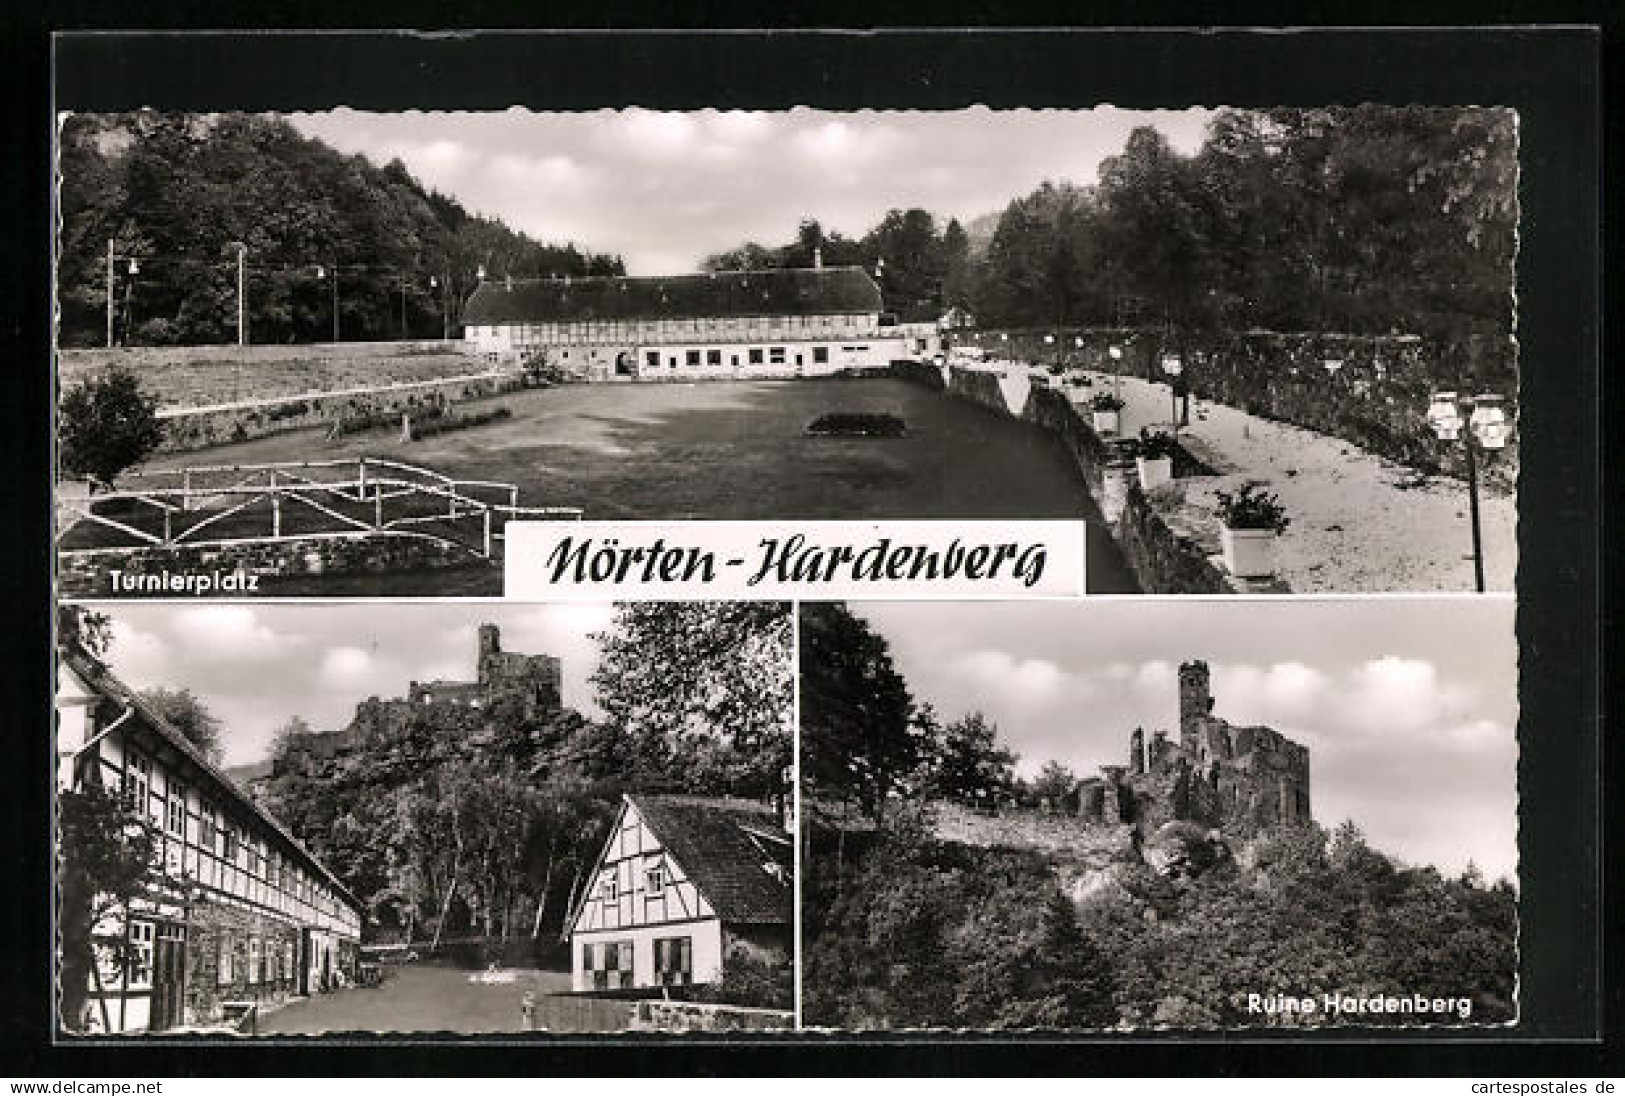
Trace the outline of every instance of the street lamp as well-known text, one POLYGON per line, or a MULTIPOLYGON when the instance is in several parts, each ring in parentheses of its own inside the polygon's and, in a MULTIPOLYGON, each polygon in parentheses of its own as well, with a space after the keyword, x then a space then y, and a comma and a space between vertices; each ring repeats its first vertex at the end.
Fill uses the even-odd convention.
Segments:
POLYGON ((1491 394, 1462 398, 1454 391, 1440 391, 1431 397, 1427 415, 1429 425, 1440 440, 1449 443, 1461 438, 1464 447, 1468 477, 1475 585, 1477 592, 1485 591, 1476 449, 1492 452, 1504 448, 1508 439, 1509 429, 1502 396, 1491 394))
POLYGON ((1176 354, 1165 354, 1160 361, 1163 372, 1169 377, 1170 391, 1170 424, 1172 429, 1175 434, 1180 424, 1178 412, 1178 395, 1179 379, 1183 372, 1183 363, 1181 357, 1176 354))
MULTIPOLYGON (((335 264, 333 268, 331 284, 332 302, 331 306, 332 322, 332 340, 335 344, 340 341, 339 277, 339 267, 335 264)), ((318 265, 315 269, 316 276, 319 281, 326 280, 326 270, 324 266, 318 265)))

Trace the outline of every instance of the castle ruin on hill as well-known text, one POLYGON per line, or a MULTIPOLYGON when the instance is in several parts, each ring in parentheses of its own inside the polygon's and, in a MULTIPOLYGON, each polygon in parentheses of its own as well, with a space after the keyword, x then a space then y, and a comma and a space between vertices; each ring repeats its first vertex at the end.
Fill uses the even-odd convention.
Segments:
POLYGON ((1183 662, 1179 670, 1179 741, 1158 730, 1147 742, 1142 728, 1131 735, 1128 764, 1102 766, 1100 776, 1083 780, 1079 794, 1079 817, 1092 823, 1133 825, 1141 835, 1150 835, 1169 821, 1187 821, 1234 835, 1311 820, 1309 750, 1266 726, 1237 727, 1212 714, 1214 704, 1206 661, 1183 662))
POLYGON ((482 708, 499 696, 515 696, 523 701, 529 714, 544 714, 558 711, 562 707, 560 659, 549 655, 528 655, 502 651, 499 627, 483 623, 478 629, 476 681, 450 681, 410 682, 407 701, 416 704, 447 702, 470 708, 482 708))

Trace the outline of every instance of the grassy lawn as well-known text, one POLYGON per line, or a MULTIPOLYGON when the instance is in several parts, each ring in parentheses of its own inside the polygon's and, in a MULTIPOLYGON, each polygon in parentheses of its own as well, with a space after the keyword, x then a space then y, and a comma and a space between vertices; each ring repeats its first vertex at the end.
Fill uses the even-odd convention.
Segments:
MULTIPOLYGON (((522 505, 581 507, 588 519, 1088 519, 1090 587, 1095 592, 1132 592, 1133 585, 1067 452, 1059 441, 1027 425, 910 383, 891 379, 572 386, 505 397, 512 419, 423 441, 403 444, 387 433, 324 441, 317 431, 288 434, 162 459, 154 467, 317 459, 368 454, 423 465, 454 476, 517 483, 522 505), (808 436, 806 426, 830 413, 890 414, 905 421, 908 436, 896 438, 808 436)), ((487 568, 461 575, 326 576, 277 582, 278 593, 499 594, 500 578, 487 568)))

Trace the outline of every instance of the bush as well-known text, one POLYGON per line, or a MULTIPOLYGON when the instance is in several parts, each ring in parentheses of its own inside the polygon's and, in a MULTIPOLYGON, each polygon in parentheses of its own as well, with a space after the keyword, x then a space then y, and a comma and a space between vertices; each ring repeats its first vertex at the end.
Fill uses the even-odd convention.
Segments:
POLYGON ((1141 429, 1135 450, 1136 456, 1149 460, 1173 457, 1177 446, 1172 434, 1147 427, 1141 429))
POLYGON ((1276 494, 1261 490, 1261 485, 1254 483, 1244 483, 1236 493, 1217 491, 1218 514, 1223 524, 1232 529, 1271 530, 1277 533, 1283 532, 1291 524, 1276 494))
POLYGON ((413 439, 419 440, 458 430, 467 429, 510 418, 512 414, 511 410, 504 406, 483 412, 461 415, 438 413, 427 418, 420 423, 414 418, 413 429, 413 439))
POLYGON ((906 425, 902 419, 888 413, 870 413, 836 412, 821 416, 807 427, 807 434, 823 436, 880 437, 900 437, 906 435, 906 425))
POLYGON ((1121 411, 1125 405, 1125 401, 1120 397, 1111 393, 1098 393, 1090 399, 1090 408, 1096 412, 1114 412, 1121 411))
POLYGON ((58 440, 60 465, 66 473, 85 476, 93 483, 111 486, 116 476, 149 456, 163 440, 163 428, 157 417, 157 399, 144 392, 133 373, 117 365, 102 375, 88 378, 61 398, 58 413, 58 440))

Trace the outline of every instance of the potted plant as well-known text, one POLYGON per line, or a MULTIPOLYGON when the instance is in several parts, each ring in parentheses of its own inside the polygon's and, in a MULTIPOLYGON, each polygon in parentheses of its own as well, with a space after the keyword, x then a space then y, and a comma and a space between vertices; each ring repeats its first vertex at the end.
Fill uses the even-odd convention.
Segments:
POLYGON ((1241 578, 1266 578, 1275 574, 1274 549, 1277 536, 1288 527, 1289 521, 1277 495, 1262 490, 1258 483, 1246 483, 1236 492, 1217 491, 1218 513, 1221 523, 1221 541, 1225 566, 1235 576, 1241 578))
POLYGON ((1100 393, 1093 396, 1090 401, 1093 427, 1097 433, 1116 435, 1120 433, 1121 413, 1125 402, 1113 393, 1100 393))
POLYGON ((1149 492, 1171 481, 1172 477, 1172 459, 1175 447, 1175 439, 1168 433, 1144 427, 1140 433, 1136 451, 1136 465, 1142 490, 1149 492))

